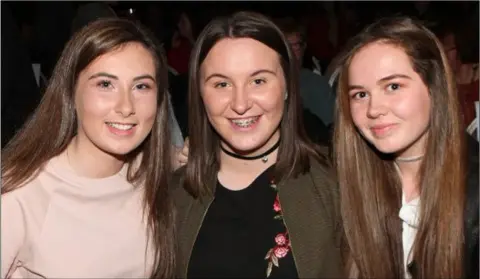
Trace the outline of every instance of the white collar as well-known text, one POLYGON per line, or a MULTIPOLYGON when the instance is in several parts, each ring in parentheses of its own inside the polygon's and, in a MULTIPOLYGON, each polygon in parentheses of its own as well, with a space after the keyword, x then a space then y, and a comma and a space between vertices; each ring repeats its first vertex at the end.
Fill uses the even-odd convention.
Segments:
POLYGON ((419 216, 419 211, 420 197, 418 197, 414 199, 407 203, 405 202, 405 198, 403 194, 402 195, 402 206, 399 212, 399 217, 407 224, 412 227, 417 228, 418 228, 419 216))

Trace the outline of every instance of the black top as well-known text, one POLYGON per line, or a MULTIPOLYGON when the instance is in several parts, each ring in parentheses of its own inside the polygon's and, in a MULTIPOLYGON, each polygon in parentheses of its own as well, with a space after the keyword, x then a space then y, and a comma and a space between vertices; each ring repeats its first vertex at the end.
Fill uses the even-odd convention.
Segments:
POLYGON ((266 278, 268 269, 271 264, 271 275, 267 278, 299 278, 288 241, 288 233, 285 238, 286 228, 281 217, 281 209, 276 202, 277 193, 271 176, 272 166, 252 182, 247 188, 237 191, 228 190, 218 182, 215 194, 215 198, 208 210, 194 245, 188 268, 188 278, 226 278, 230 277, 245 278, 266 278), (270 257, 266 259, 268 253, 270 257), (278 262, 278 267, 274 265, 278 262))

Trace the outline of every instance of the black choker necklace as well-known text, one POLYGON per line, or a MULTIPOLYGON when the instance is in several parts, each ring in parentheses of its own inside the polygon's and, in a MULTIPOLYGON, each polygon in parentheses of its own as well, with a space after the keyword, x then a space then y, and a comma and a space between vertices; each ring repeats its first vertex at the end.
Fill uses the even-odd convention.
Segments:
POLYGON ((245 160, 256 160, 262 158, 262 162, 266 163, 268 161, 268 157, 266 157, 279 147, 280 141, 279 139, 275 145, 268 150, 262 154, 255 156, 251 157, 247 157, 236 154, 227 150, 221 145, 220 146, 223 152, 235 158, 245 160))

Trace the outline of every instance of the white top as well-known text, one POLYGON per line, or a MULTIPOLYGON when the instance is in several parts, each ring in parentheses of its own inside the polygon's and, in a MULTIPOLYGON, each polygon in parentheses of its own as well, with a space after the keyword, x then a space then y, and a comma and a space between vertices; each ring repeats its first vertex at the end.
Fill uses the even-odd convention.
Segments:
POLYGON ((77 176, 73 170, 60 162, 61 155, 49 161, 36 178, 22 187, 1 196, 1 278, 143 278, 148 277, 152 264, 151 250, 147 247, 146 222, 142 212, 142 188, 135 189, 125 178, 126 166, 118 174, 102 179, 91 179, 77 176))
POLYGON ((410 254, 412 247, 414 241, 416 236, 418 226, 419 212, 419 208, 420 198, 418 197, 407 203, 406 204, 404 195, 402 195, 402 206, 399 212, 399 216, 402 220, 402 239, 404 259, 405 278, 412 278, 407 269, 407 265, 411 262, 412 255, 410 254))

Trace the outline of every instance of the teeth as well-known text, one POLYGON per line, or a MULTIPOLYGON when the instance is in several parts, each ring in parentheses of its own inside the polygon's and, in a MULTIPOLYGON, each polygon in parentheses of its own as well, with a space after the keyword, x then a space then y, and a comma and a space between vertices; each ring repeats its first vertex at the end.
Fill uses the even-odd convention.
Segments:
POLYGON ((238 126, 243 127, 247 127, 254 123, 258 120, 258 117, 252 117, 254 118, 243 119, 239 119, 231 120, 232 122, 238 126))
POLYGON ((131 124, 126 124, 112 123, 108 123, 106 124, 114 128, 121 130, 129 130, 133 128, 135 126, 131 124))

